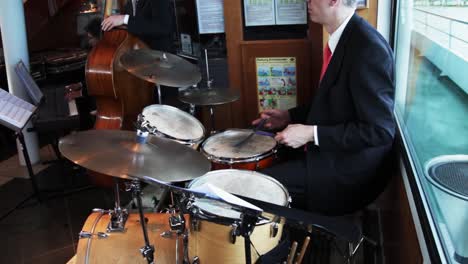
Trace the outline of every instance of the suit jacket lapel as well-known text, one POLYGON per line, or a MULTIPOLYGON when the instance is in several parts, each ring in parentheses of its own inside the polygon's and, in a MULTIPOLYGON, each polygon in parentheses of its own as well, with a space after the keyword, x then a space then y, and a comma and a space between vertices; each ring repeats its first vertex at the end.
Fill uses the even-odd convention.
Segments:
POLYGON ((355 13, 346 26, 341 36, 337 46, 333 54, 326 71, 320 84, 320 90, 327 90, 327 87, 331 86, 336 79, 338 75, 341 68, 342 63, 345 52, 345 48, 347 40, 353 29, 358 17, 355 13))

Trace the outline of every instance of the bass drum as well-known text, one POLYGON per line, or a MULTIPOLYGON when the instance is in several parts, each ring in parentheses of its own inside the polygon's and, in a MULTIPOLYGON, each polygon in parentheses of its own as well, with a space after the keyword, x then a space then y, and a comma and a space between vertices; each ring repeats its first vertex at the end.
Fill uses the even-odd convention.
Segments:
MULTIPOLYGON (((139 251, 145 244, 139 218, 139 214, 133 213, 129 215, 125 226, 126 232, 118 232, 106 233, 106 229, 110 219, 109 214, 97 213, 92 213, 88 218, 83 227, 82 231, 89 232, 93 235, 88 238, 81 238, 78 243, 76 258, 76 263, 93 263, 100 264, 107 263, 111 264, 120 263, 135 263, 148 264, 139 251), (107 237, 102 237, 98 234, 107 234, 107 237)), ((175 252, 176 244, 176 236, 165 238, 161 236, 161 233, 170 230, 169 221, 170 214, 144 213, 147 220, 148 237, 151 245, 155 246, 155 252, 154 257, 155 263, 174 263, 176 258, 175 252)), ((179 260, 183 257, 182 246, 179 246, 179 260)), ((178 245, 183 245, 180 237, 178 245)))
MULTIPOLYGON (((245 263, 244 238, 232 236, 235 226, 241 219, 240 212, 234 210, 219 202, 212 200, 197 198, 193 204, 192 210, 192 223, 189 235, 189 256, 191 261, 197 256, 201 264, 212 263, 245 263)), ((284 186, 274 179, 266 175, 253 171, 228 169, 212 171, 192 181, 188 189, 194 189, 208 183, 230 193, 283 206, 288 206, 290 202, 290 196, 284 186)), ((281 238, 284 223, 284 219, 271 214, 263 213, 263 219, 258 221, 250 237, 253 247, 251 247, 252 263, 256 261, 259 257, 277 246, 281 238)))

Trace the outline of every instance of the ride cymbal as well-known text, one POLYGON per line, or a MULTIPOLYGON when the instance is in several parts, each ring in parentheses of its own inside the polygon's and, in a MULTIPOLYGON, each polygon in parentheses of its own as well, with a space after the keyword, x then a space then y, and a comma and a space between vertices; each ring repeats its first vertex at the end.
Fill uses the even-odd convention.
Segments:
POLYGON ((127 71, 136 76, 147 81, 160 85, 175 87, 185 87, 197 84, 201 79, 201 74, 197 66, 185 60, 180 57, 170 53, 148 49, 139 49, 125 52, 120 58, 120 63, 127 71))
POLYGON ((202 89, 196 88, 190 88, 183 91, 179 92, 179 100, 186 103, 200 106, 219 105, 229 103, 238 100, 240 96, 238 92, 232 91, 228 89, 224 89, 206 88, 202 89))

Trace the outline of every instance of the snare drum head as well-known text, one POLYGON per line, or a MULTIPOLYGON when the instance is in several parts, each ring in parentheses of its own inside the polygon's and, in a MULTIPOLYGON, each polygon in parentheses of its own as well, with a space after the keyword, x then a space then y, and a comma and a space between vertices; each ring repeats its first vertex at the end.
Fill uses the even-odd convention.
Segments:
POLYGON ((160 133, 178 140, 189 141, 196 141, 201 140, 204 136, 205 131, 203 125, 193 116, 177 108, 166 105, 154 104, 156 105, 151 105, 144 108, 142 114, 144 120, 149 122, 150 127, 154 128, 160 133))
MULTIPOLYGON (((233 194, 283 206, 287 206, 289 202, 289 193, 283 185, 273 178, 269 176, 253 171, 228 169, 229 170, 220 170, 212 171, 192 181, 189 186, 189 189, 193 189, 206 183, 209 183, 223 190, 233 194)), ((240 213, 229 209, 229 205, 226 205, 220 202, 206 199, 198 199, 195 203, 195 205, 202 210, 211 214, 224 217, 236 219, 240 217, 240 213)))
POLYGON ((249 136, 252 130, 248 129, 230 129, 212 136, 205 141, 202 146, 203 151, 209 155, 220 158, 231 159, 246 159, 255 157, 271 151, 276 147, 277 143, 272 137, 255 134, 246 143, 241 145, 241 147, 236 147, 236 144, 249 136))

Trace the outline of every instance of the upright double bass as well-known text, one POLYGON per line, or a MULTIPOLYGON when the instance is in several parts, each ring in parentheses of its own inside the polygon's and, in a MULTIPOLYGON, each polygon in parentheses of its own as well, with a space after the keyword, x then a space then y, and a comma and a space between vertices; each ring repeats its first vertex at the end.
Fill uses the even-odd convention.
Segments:
MULTIPOLYGON (((123 29, 119 28, 104 32, 101 38, 89 53, 86 68, 86 79, 88 94, 96 99, 96 116, 95 129, 99 129, 134 130, 133 124, 136 122, 138 114, 142 112, 143 108, 153 103, 153 93, 154 89, 153 84, 138 78, 125 70, 119 63, 120 58, 127 50, 149 48, 143 42, 123 29)), ((111 182, 110 177, 101 177, 93 174, 92 179, 96 184, 108 186, 111 182)), ((106 16, 110 15, 110 6, 112 1, 108 0, 106 6, 106 16)))

